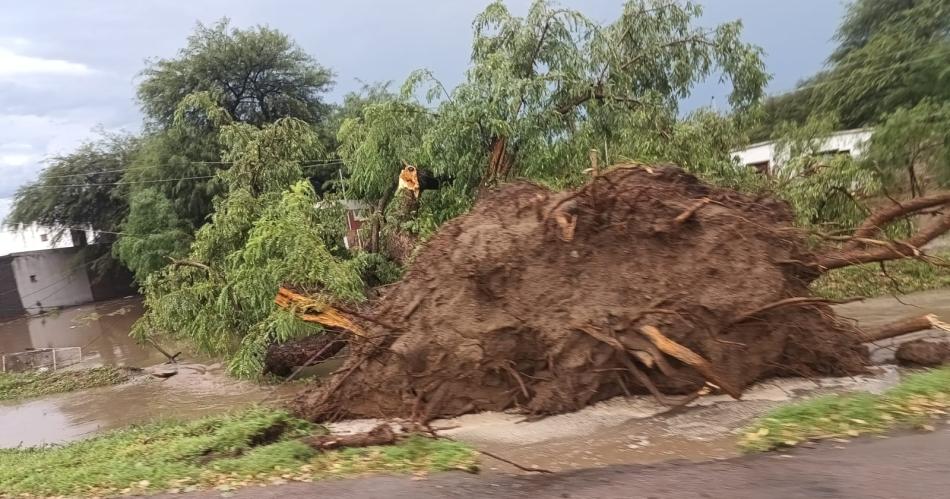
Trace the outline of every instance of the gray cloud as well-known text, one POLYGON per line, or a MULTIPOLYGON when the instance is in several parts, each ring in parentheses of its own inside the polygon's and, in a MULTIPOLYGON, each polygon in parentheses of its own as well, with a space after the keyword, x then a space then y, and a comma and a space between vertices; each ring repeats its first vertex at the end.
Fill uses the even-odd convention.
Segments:
MULTIPOLYGON (((198 21, 208 24, 226 16, 239 26, 266 24, 286 32, 320 62, 336 71, 338 82, 330 97, 336 99, 360 86, 359 81, 401 81, 412 69, 429 68, 449 86, 458 82, 464 74, 470 49, 472 20, 488 0, 405 0, 399 1, 351 0, 346 2, 197 0, 188 2, 100 0, 53 0, 46 2, 8 2, 0 19, 0 136, 0 198, 8 198, 18 186, 34 178, 46 158, 67 152, 89 137, 98 124, 107 129, 137 130, 141 119, 134 99, 136 77, 149 57, 173 57, 198 21)), ((766 49, 768 69, 776 75, 770 87, 771 91, 788 90, 798 80, 815 72, 831 49, 830 39, 844 9, 840 3, 826 0, 805 0, 797 2, 764 2, 757 0, 706 0, 705 25, 741 18, 745 25, 745 39, 766 49)), ((563 4, 580 9, 593 18, 605 22, 614 19, 622 7, 619 0, 564 0, 563 4)), ((688 108, 723 100, 725 90, 715 82, 700 85, 684 105, 688 108)), ((519 14, 526 13, 530 0, 509 0, 510 9, 519 14)))

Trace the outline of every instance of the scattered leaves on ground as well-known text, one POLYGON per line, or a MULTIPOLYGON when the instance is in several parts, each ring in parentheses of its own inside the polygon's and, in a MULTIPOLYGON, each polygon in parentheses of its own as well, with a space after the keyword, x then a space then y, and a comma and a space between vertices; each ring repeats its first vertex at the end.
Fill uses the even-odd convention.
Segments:
POLYGON ((862 393, 829 395, 783 406, 756 421, 746 430, 740 442, 742 448, 749 452, 770 450, 778 447, 795 445, 802 441, 851 437, 884 432, 904 425, 932 431, 934 420, 946 417, 950 408, 950 366, 925 372, 910 375, 897 386, 880 395, 862 393))

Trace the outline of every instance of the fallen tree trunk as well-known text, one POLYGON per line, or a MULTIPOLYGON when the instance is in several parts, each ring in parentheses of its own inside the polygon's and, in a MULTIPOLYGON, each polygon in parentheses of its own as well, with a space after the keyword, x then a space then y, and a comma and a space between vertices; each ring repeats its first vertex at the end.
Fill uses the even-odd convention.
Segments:
POLYGON ((864 329, 863 331, 867 342, 872 342, 904 335, 915 332, 936 329, 946 331, 950 331, 950 325, 939 320, 935 314, 927 314, 927 315, 905 318, 893 322, 876 328, 864 329))
POLYGON ((301 441, 316 450, 323 451, 346 448, 376 446, 381 445, 390 445, 395 443, 397 438, 396 434, 389 424, 381 424, 367 432, 348 435, 325 435, 305 437, 301 441))

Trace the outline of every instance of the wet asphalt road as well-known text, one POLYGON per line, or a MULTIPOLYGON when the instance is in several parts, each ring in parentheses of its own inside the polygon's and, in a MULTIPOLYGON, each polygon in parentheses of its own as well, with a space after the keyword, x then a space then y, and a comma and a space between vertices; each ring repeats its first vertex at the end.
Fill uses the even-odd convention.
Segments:
MULTIPOLYGON (((907 435, 883 439, 871 439, 843 444, 826 444, 814 449, 800 449, 788 454, 769 454, 703 463, 668 463, 650 466, 616 466, 547 475, 520 476, 506 475, 475 475, 447 473, 420 480, 402 477, 371 477, 244 489, 228 495, 237 498, 369 498, 392 499, 465 498, 570 498, 574 499, 647 498, 811 499, 820 498, 950 498, 950 431, 944 427, 933 433, 907 435)), ((206 492, 187 496, 205 498, 220 497, 220 493, 206 492)))

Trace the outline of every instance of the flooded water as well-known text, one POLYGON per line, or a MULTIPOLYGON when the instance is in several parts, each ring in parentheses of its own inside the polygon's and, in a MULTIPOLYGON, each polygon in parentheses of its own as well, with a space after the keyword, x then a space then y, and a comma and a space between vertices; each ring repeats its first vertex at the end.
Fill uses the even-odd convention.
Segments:
MULTIPOLYGON (((281 399, 286 393, 272 388, 229 378, 220 364, 181 363, 176 366, 177 374, 164 380, 145 375, 125 384, 19 402, 0 403, 0 447, 34 446, 68 441, 86 437, 97 432, 162 419, 186 419, 233 410, 264 401, 281 399)), ((146 367, 162 363, 167 359, 156 350, 136 344, 128 335, 131 325, 141 314, 141 302, 137 299, 127 299, 65 310, 55 315, 19 319, 0 325, 0 351, 7 353, 23 351, 30 348, 49 348, 82 347, 83 363, 79 367, 92 367, 102 365, 146 367)))
POLYGON ((140 298, 130 298, 65 309, 59 312, 38 316, 25 317, 0 323, 0 353, 9 354, 33 349, 81 347, 85 366, 103 365, 141 367, 162 362, 166 360, 157 350, 139 345, 129 337, 130 326, 142 315, 142 304, 140 298))

